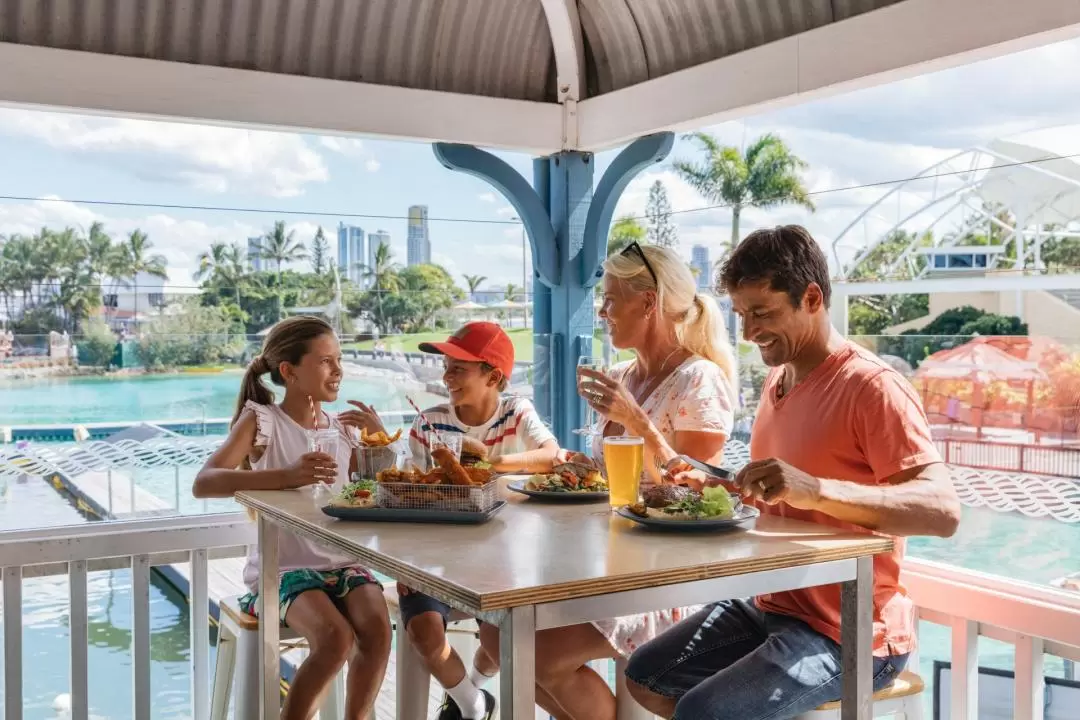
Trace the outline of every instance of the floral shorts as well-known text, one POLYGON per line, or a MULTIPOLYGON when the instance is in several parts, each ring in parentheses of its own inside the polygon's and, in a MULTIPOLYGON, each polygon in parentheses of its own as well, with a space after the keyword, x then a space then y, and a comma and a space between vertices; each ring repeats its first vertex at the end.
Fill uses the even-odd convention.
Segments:
MULTIPOLYGON (((339 569, 322 571, 306 569, 287 571, 281 575, 279 592, 280 614, 281 621, 284 626, 288 610, 294 600, 302 593, 313 590, 324 591, 335 603, 343 599, 354 589, 368 584, 381 585, 369 571, 360 567, 348 567, 339 569)), ((258 602, 258 593, 249 593, 240 598, 239 603, 241 610, 252 616, 257 616, 258 602)))

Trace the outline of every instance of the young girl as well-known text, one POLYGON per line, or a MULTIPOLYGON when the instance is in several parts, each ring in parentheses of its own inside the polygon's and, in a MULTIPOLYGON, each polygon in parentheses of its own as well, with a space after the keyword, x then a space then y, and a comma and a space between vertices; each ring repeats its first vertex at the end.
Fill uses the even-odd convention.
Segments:
MULTIPOLYGON (((194 481, 195 497, 230 497, 237 491, 294 489, 317 483, 347 480, 355 439, 344 427, 364 425, 362 413, 353 410, 332 417, 321 410, 321 403, 337 400, 342 374, 340 346, 331 326, 318 318, 294 316, 275 325, 266 338, 262 353, 252 361, 245 375, 232 428, 223 446, 213 454, 194 481), (309 437, 313 429, 336 429, 340 435, 336 457, 309 451, 309 437), (274 396, 260 378, 267 373, 274 384, 286 388, 280 405, 274 405, 274 396), (313 425, 313 405, 319 426, 313 425)), ((341 668, 349 660, 345 718, 363 720, 371 715, 388 660, 392 635, 382 589, 371 573, 348 558, 285 531, 279 531, 280 610, 283 623, 307 639, 311 653, 297 670, 280 716, 289 720, 307 720, 315 716, 321 697, 341 668)), ((243 579, 252 592, 240 601, 244 610, 255 615, 259 562, 254 548, 250 549, 243 579)))

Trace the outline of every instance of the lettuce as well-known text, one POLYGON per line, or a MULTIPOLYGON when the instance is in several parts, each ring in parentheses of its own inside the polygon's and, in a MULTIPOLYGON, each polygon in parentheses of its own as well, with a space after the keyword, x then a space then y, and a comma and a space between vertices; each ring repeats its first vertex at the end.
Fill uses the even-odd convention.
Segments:
POLYGON ((702 498, 701 502, 702 514, 708 517, 729 516, 733 514, 733 507, 729 493, 724 487, 704 487, 702 493, 702 498))

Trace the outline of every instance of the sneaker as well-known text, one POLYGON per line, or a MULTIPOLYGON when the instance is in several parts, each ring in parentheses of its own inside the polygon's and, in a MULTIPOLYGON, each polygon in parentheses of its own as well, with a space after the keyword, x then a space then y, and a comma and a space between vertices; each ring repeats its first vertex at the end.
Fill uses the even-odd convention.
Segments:
MULTIPOLYGON (((448 694, 444 694, 443 702, 439 709, 437 720, 464 720, 460 709, 448 694)), ((483 717, 474 720, 493 720, 497 706, 495 697, 487 691, 481 689, 480 692, 484 698, 485 706, 485 711, 483 717)))
POLYGON ((439 712, 437 716, 437 720, 463 720, 460 710, 452 698, 448 694, 444 693, 442 705, 439 708, 439 712))

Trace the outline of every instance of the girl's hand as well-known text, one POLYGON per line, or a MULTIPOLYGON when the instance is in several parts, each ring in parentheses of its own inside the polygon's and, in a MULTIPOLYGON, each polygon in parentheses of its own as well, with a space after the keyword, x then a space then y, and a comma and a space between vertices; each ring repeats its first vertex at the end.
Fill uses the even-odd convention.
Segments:
POLYGON ((373 435, 379 432, 386 432, 385 427, 382 422, 374 407, 358 401, 348 401, 348 404, 354 406, 356 410, 347 410, 338 414, 338 420, 347 427, 366 430, 368 435, 373 435))
POLYGON ((637 432, 643 421, 647 423, 648 419, 633 396, 623 384, 598 371, 583 367, 578 367, 578 392, 592 408, 611 422, 621 425, 629 432, 637 432), (590 378, 590 382, 582 382, 582 378, 590 378))
POLYGON ((292 489, 323 482, 331 485, 337 478, 337 463, 331 456, 318 452, 312 452, 304 455, 284 471, 282 489, 292 489))

